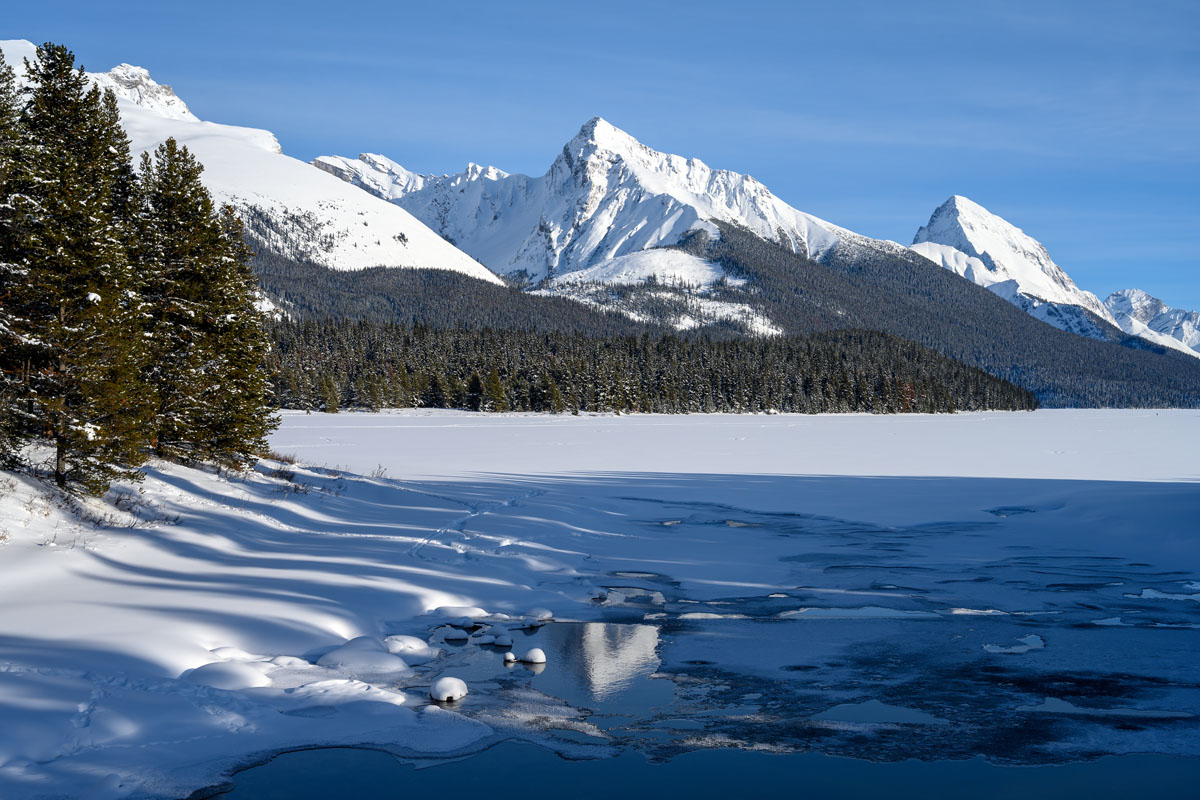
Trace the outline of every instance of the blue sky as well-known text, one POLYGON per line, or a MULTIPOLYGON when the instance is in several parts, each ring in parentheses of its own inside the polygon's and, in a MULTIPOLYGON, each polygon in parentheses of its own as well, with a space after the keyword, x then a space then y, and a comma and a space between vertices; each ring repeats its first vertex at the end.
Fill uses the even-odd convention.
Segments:
POLYGON ((9 3, 0 21, 0 37, 65 42, 89 70, 106 70, 122 60, 146 67, 207 120, 270 128, 295 157, 379 151, 418 171, 456 172, 469 161, 540 175, 585 120, 598 113, 653 147, 753 175, 792 205, 862 233, 905 242, 949 194, 965 194, 1038 238, 1080 285, 1101 295, 1128 286, 1142 287, 1173 305, 1200 308, 1200 2, 822 2, 618 2, 587 4, 528 2, 174 2, 60 3, 9 3))

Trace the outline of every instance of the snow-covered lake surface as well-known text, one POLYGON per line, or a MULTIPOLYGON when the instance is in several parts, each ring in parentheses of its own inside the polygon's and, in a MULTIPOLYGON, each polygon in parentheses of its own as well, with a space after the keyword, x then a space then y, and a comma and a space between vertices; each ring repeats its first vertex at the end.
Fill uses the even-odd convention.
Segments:
MULTIPOLYGON (((728 769, 756 769, 739 759, 770 753, 809 760, 812 775, 837 775, 839 763, 887 762, 900 777, 913 758, 950 764, 937 775, 984 781, 998 765, 1061 765, 1111 789, 1131 753, 1164 776, 1200 776, 1200 413, 1189 411, 1051 411, 930 417, 817 416, 563 417, 453 413, 286 414, 273 446, 307 466, 267 464, 246 478, 157 464, 138 491, 87 508, 127 528, 83 525, 21 477, 0 478, 0 797, 180 797, 280 751, 317 745, 367 745, 411 759, 475 753, 503 741, 534 743, 540 753, 602 758, 640 775, 646 760, 687 765, 692 752, 737 747, 728 769), (469 694, 445 706, 429 701, 431 683, 447 675, 465 680, 469 694), (504 662, 535 647, 545 651, 546 664, 504 662)), ((304 773, 304 753, 243 773, 244 787, 278 782, 278 763, 304 773)), ((512 743, 473 757, 460 767, 496 772, 512 743)), ((360 751, 331 751, 315 759, 361 759, 360 751)), ((657 781, 682 768, 649 766, 657 781)))

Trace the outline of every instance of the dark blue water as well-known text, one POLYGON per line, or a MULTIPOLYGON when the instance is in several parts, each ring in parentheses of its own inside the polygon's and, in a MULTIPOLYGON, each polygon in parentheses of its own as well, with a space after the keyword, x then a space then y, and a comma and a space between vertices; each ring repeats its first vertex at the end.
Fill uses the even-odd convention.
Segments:
POLYGON ((1192 800, 1200 796, 1200 760, 1153 756, 1108 757, 1094 762, 1038 767, 1000 767, 982 760, 882 763, 812 754, 775 755, 736 750, 710 750, 684 754, 664 763, 652 763, 633 751, 608 759, 570 762, 536 745, 505 743, 465 760, 417 769, 383 752, 340 748, 289 753, 235 776, 236 790, 220 796, 226 800, 379 800, 383 798, 447 798, 472 797, 559 798, 573 800, 689 797, 733 799, 749 797, 937 799, 944 798, 1020 798, 1192 800))
MULTIPOLYGON (((952 758, 950 748, 960 738, 945 720, 936 725, 827 728, 816 746, 837 742, 858 759, 824 753, 793 743, 788 754, 687 744, 689 735, 711 740, 742 729, 720 724, 723 717, 754 719, 762 693, 779 684, 757 682, 738 689, 736 675, 722 672, 718 680, 732 686, 733 704, 721 705, 717 696, 688 704, 687 691, 663 675, 661 629, 649 624, 559 623, 517 635, 516 651, 535 645, 546 650, 549 663, 533 668, 505 665, 497 648, 454 645, 438 668, 481 688, 456 705, 455 711, 474 717, 503 702, 502 686, 526 686, 552 701, 565 701, 612 738, 585 737, 591 746, 616 745, 620 756, 568 761, 544 746, 508 741, 465 759, 406 762, 384 752, 349 748, 318 749, 288 753, 234 776, 235 790, 220 796, 229 800, 279 800, 488 796, 565 798, 569 800, 688 797, 730 800, 744 797, 869 798, 937 800, 941 798, 1066 798, 1140 800, 1200 800, 1200 759, 1147 755, 1109 757, 1057 766, 998 766, 979 756, 957 760, 897 761, 897 753, 952 758), (679 754, 665 761, 648 761, 644 751, 679 754)), ((741 628, 753 622, 704 622, 708 648, 725 647, 710 657, 723 662, 742 648, 741 628)), ((747 741, 773 743, 770 728, 747 741)), ((919 716, 914 724, 933 718, 912 709, 885 707, 919 716)), ((708 679, 686 686, 711 686, 708 679)), ((696 632, 684 643, 695 647, 696 632)))

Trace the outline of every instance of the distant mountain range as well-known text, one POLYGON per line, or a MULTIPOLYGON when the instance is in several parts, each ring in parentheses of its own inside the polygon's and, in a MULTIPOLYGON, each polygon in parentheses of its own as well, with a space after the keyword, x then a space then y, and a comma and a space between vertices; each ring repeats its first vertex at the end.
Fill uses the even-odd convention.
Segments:
MULTIPOLYGON (((909 338, 1033 389, 1047 405, 1200 405, 1200 361, 1200 339, 1197 314, 1170 308, 1136 289, 1114 294, 1105 302, 1079 288, 1034 238, 965 197, 953 196, 918 230, 912 246, 870 238, 793 208, 752 177, 653 150, 599 117, 588 121, 554 158, 546 175, 531 177, 473 164, 457 175, 420 175, 381 155, 320 157, 311 166, 283 154, 271 132, 199 121, 169 87, 155 82, 146 70, 124 64, 90 78, 117 94, 124 125, 138 152, 172 136, 190 148, 205 166, 204 180, 218 200, 231 203, 242 213, 267 291, 286 309, 293 297, 298 315, 347 314, 358 308, 405 318, 405 307, 433 308, 442 322, 457 308, 462 324, 471 324, 481 302, 490 320, 528 319, 537 328, 543 308, 555 331, 570 328, 568 304, 537 305, 548 296, 582 302, 579 329, 612 328, 611 316, 595 317, 594 311, 617 311, 634 324, 709 331, 716 336, 795 333, 853 327, 880 330, 909 338), (484 292, 447 280, 391 280, 386 271, 401 267, 449 271, 494 287, 484 292), (522 288, 527 299, 518 302, 505 284, 522 288), (437 292, 409 303, 409 292, 437 292), (350 279, 365 270, 370 280, 350 279)), ((7 60, 18 66, 35 51, 27 41, 0 42, 7 60)))
MULTIPOLYGON (((356 159, 329 155, 315 160, 313 165, 402 207, 495 272, 544 292, 582 294, 568 286, 591 283, 638 284, 652 276, 660 282, 690 284, 702 289, 723 277, 721 269, 651 249, 678 244, 690 231, 712 231, 714 221, 736 224, 818 262, 873 252, 896 254, 900 244, 863 236, 789 206, 751 176, 711 168, 699 160, 657 152, 602 119, 594 117, 563 148, 545 175, 536 178, 472 164, 455 175, 421 175, 381 155, 363 154, 356 159)), ((1200 358, 1200 352, 1170 333, 1175 327, 1140 325, 1119 308, 1112 308, 1082 289, 1051 259, 1044 246, 1007 221, 957 194, 940 206, 915 236, 911 250, 995 293, 1039 319, 1061 329, 1091 338, 1108 339, 1108 325, 1200 358)), ((760 320, 755 327, 762 333, 774 327, 760 320)))
POLYGON ((1192 354, 1200 353, 1200 313, 1170 307, 1157 298, 1137 289, 1125 289, 1113 293, 1105 300, 1105 306, 1125 332, 1192 354))

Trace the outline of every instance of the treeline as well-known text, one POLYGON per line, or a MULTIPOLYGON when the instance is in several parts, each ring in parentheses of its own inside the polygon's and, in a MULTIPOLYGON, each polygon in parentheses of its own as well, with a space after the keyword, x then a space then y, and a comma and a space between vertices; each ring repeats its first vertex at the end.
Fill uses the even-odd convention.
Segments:
POLYGON ((116 476, 133 476, 148 454, 242 464, 261 448, 272 425, 270 387, 262 366, 269 344, 255 302, 255 284, 240 222, 229 207, 217 209, 200 181, 201 167, 186 149, 170 139, 134 166, 114 95, 92 85, 68 48, 46 43, 25 66, 25 82, 18 88, 13 69, 0 58, 0 455, 9 464, 23 461, 52 475, 57 484, 101 493, 116 476))
POLYGON ((269 327, 276 343, 271 355, 277 399, 286 408, 333 411, 343 408, 423 407, 499 411, 591 412, 596 411, 675 413, 706 412, 946 412, 987 409, 1025 410, 1038 407, 1032 393, 898 337, 871 331, 839 331, 804 337, 716 340, 653 334, 602 337, 548 332, 441 328, 329 320, 318 322, 276 322, 269 327))

